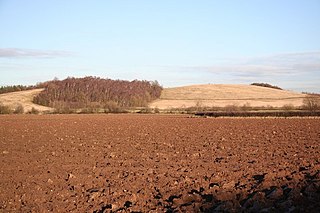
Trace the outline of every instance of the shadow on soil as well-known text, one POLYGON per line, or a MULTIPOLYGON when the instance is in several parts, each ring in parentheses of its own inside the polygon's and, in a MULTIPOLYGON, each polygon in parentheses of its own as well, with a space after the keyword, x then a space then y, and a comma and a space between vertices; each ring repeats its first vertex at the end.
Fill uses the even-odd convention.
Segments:
POLYGON ((264 180, 265 174, 255 175, 253 177, 257 184, 250 187, 253 192, 246 195, 237 192, 237 190, 241 191, 242 186, 238 183, 236 183, 229 189, 221 190, 220 186, 216 183, 210 183, 209 188, 216 188, 212 194, 206 194, 204 189, 202 187, 198 190, 193 189, 186 194, 171 195, 167 201, 169 205, 166 206, 166 212, 245 212, 320 212, 320 170, 312 176, 306 173, 305 180, 298 183, 294 187, 290 187, 288 183, 281 186, 273 186, 263 189, 255 190, 264 180))
MULTIPOLYGON (((159 190, 156 190, 152 202, 156 204, 150 210, 170 213, 177 212, 320 212, 320 171, 313 175, 305 173, 305 179, 293 185, 290 179, 287 184, 280 186, 260 187, 265 180, 265 174, 259 174, 251 176, 255 180, 255 184, 248 186, 242 185, 236 182, 225 189, 217 183, 209 183, 209 190, 205 190, 204 188, 194 189, 180 193, 171 194, 170 196, 161 194, 159 190), (251 193, 240 193, 245 191, 251 191, 251 193)), ((143 212, 141 211, 133 211, 134 203, 127 201, 121 208, 113 209, 111 204, 104 205, 99 209, 93 212, 99 213, 110 212, 143 212)))

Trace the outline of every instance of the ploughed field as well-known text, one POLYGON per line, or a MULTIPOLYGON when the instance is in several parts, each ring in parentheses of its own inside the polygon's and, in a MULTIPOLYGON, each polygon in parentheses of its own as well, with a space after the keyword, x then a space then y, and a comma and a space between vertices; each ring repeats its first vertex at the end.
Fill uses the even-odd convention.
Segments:
POLYGON ((150 212, 207 212, 218 211, 237 212, 241 211, 252 212, 262 211, 269 212, 298 211, 318 212, 320 208, 320 120, 315 118, 189 118, 185 116, 143 115, 13 115, 0 117, 0 212, 150 212))

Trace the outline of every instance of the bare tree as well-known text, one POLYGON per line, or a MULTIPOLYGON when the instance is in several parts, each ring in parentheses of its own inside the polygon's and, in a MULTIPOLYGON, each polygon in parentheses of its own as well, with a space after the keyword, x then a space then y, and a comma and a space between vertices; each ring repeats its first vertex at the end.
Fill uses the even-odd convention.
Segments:
POLYGON ((57 80, 50 81, 45 83, 45 90, 35 97, 33 101, 38 104, 47 106, 54 107, 55 103, 62 103, 66 106, 70 107, 74 109, 78 108, 87 108, 92 106, 92 103, 98 103, 100 108, 105 108, 106 105, 110 105, 111 108, 134 107, 146 107, 149 102, 159 97, 161 93, 162 88, 157 81, 152 82, 148 81, 142 81, 138 80, 130 81, 104 79, 95 77, 75 78, 69 77, 66 79, 61 81, 57 80))
POLYGON ((303 108, 309 111, 315 111, 320 110, 320 96, 314 95, 309 95, 305 97, 303 101, 303 108))

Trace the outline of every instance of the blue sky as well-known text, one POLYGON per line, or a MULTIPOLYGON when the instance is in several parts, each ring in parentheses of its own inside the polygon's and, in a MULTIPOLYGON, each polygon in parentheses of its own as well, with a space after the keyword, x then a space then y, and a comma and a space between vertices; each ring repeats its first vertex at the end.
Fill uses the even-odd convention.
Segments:
POLYGON ((97 76, 105 78, 134 80, 135 79, 158 80, 163 86, 168 87, 192 84, 219 83, 249 84, 253 82, 265 82, 277 85, 286 89, 301 91, 320 92, 320 0, 314 0, 196 0, 85 0, 0 0, 0 85, 31 84, 56 78, 63 79, 69 76, 97 76))

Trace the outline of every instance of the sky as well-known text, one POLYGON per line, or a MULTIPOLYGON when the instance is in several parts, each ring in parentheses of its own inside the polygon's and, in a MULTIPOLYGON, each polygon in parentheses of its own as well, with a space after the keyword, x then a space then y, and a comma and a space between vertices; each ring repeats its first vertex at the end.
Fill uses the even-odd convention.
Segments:
POLYGON ((157 80, 165 87, 171 87, 195 84, 249 84, 255 82, 265 82, 295 91, 320 92, 320 0, 146 0, 30 0, 26 1, 16 0, 0 0, 0 85, 12 85, 16 84, 31 85, 56 78, 94 76, 105 78, 129 80, 139 79, 148 80, 157 80))

